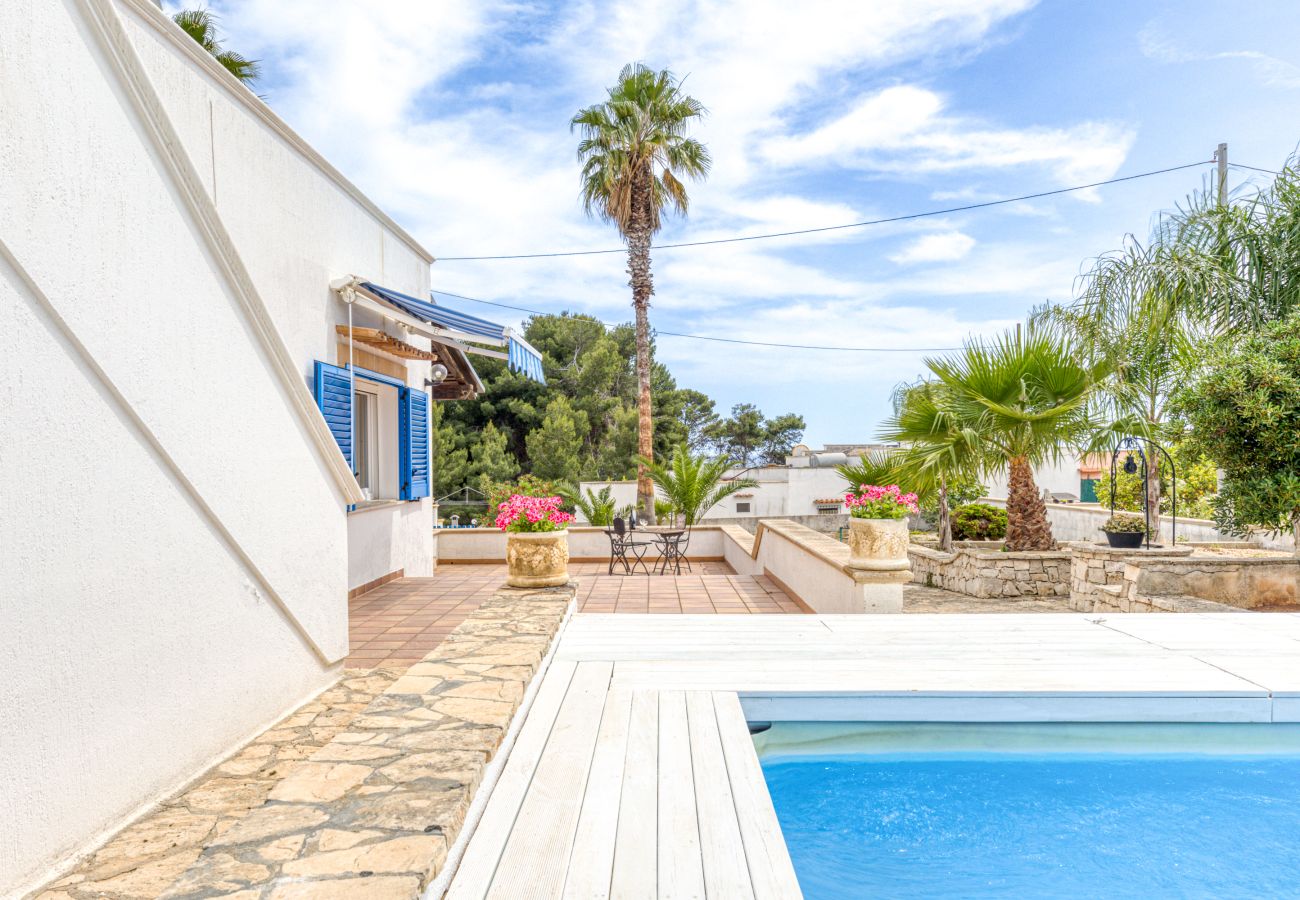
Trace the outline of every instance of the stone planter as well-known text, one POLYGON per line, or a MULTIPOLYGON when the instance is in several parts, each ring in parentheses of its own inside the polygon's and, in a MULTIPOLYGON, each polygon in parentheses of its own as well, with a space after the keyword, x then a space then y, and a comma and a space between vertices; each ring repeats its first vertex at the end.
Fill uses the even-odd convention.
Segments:
POLYGON ((1109 545, 1114 548, 1131 549, 1140 548, 1144 540, 1144 534, 1140 532, 1110 532, 1105 532, 1109 545))
POLYGON ((849 565, 853 568, 869 571, 888 572, 909 570, 910 565, 908 556, 909 532, 907 519, 868 519, 851 517, 849 521, 848 543, 850 550, 849 565))
POLYGON ((507 583, 511 587, 531 588, 561 586, 568 582, 567 562, 569 558, 567 536, 567 530, 530 533, 507 533, 506 557, 508 570, 507 583))

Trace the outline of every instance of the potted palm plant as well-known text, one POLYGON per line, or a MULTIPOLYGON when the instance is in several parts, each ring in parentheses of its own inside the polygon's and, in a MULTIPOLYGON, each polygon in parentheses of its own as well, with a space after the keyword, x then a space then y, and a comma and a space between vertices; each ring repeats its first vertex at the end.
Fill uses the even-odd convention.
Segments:
POLYGON ((567 563, 569 558, 566 529, 574 517, 561 509, 562 498, 558 496, 527 496, 515 493, 499 504, 495 525, 508 535, 506 553, 508 573, 506 583, 513 587, 528 588, 559 586, 568 582, 567 563))
POLYGON ((1145 519, 1141 516, 1123 513, 1117 513, 1108 518, 1100 528, 1106 535, 1110 546, 1116 548, 1134 549, 1140 547, 1147 534, 1147 527, 1145 519))
POLYGON ((723 479, 731 463, 726 457, 709 458, 692 454, 684 444, 675 447, 669 466, 649 461, 651 476, 660 493, 675 515, 681 515, 685 526, 697 525, 707 512, 723 500, 740 491, 756 487, 758 482, 748 477, 723 479))
POLYGON ((909 568, 907 553, 909 538, 907 516, 918 511, 917 496, 913 493, 903 493, 897 485, 884 486, 863 485, 858 493, 848 493, 845 498, 850 514, 848 541, 850 549, 850 567, 874 571, 899 571, 909 568))

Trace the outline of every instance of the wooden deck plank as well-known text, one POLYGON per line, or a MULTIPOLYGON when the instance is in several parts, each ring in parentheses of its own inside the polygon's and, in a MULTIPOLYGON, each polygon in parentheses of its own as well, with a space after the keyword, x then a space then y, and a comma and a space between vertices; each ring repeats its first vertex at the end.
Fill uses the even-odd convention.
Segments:
POLYGON ((738 698, 732 693, 713 693, 712 697, 717 717, 720 737, 751 880, 754 896, 760 900, 785 900, 802 896, 795 874, 738 698))
POLYGON ((543 751, 576 669, 576 664, 554 659, 545 675, 499 779, 447 893, 448 900, 467 900, 485 897, 488 890, 543 751))
POLYGON ((754 898, 730 780, 723 752, 713 695, 704 692, 692 691, 685 694, 692 757, 702 863, 708 897, 754 898))
POLYGON ((632 694, 627 751, 624 763, 623 787, 620 802, 611 892, 611 896, 620 900, 643 900, 657 896, 658 775, 658 693, 654 691, 639 691, 632 694))
POLYGON ((608 897, 610 893, 620 808, 623 793, 624 765, 627 754, 632 701, 632 692, 612 689, 606 698, 573 846, 570 855, 563 896, 572 900, 601 900, 608 897))
POLYGON ((695 795, 695 781, 692 762, 692 752, 684 692, 659 692, 659 723, 657 896, 661 898, 704 898, 705 889, 695 795))
POLYGON ((574 617, 561 638, 552 664, 453 885, 452 898, 482 897, 489 888, 502 897, 647 898, 666 896, 789 898, 800 894, 738 696, 757 718, 854 718, 884 721, 918 714, 944 721, 1108 720, 1117 716, 1144 721, 1263 721, 1300 719, 1300 616, 1286 614, 901 616, 645 617, 582 613, 574 617), (604 672, 604 686, 581 687, 576 672, 604 672))
POLYGON ((574 673, 501 856, 488 896, 505 900, 560 897, 566 872, 608 689, 612 663, 580 663, 574 673))

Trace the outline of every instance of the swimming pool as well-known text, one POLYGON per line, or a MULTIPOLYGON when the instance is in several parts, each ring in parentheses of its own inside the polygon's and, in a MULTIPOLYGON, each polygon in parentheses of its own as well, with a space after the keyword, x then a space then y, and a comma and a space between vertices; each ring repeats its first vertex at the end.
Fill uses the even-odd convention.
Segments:
POLYGON ((778 723, 754 737, 764 774, 801 887, 809 900, 867 897, 1264 897, 1300 895, 1300 725, 993 724, 906 724, 778 723))

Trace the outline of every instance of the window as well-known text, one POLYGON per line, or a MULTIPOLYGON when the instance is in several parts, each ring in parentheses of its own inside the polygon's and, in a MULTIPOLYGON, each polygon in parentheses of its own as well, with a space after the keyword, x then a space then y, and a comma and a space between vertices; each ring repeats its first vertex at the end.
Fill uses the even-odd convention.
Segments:
POLYGON ((354 393, 353 410, 354 470, 360 486, 370 498, 374 499, 378 481, 374 464, 377 447, 377 416, 378 398, 375 394, 357 389, 354 393))
POLYGON ((430 495, 429 394, 409 387, 398 379, 358 367, 344 368, 317 361, 315 372, 316 399, 326 423, 355 474, 359 484, 370 499, 416 500, 430 495))
POLYGON ((751 510, 751 503, 748 501, 738 501, 734 510, 738 513, 749 513, 751 510))

